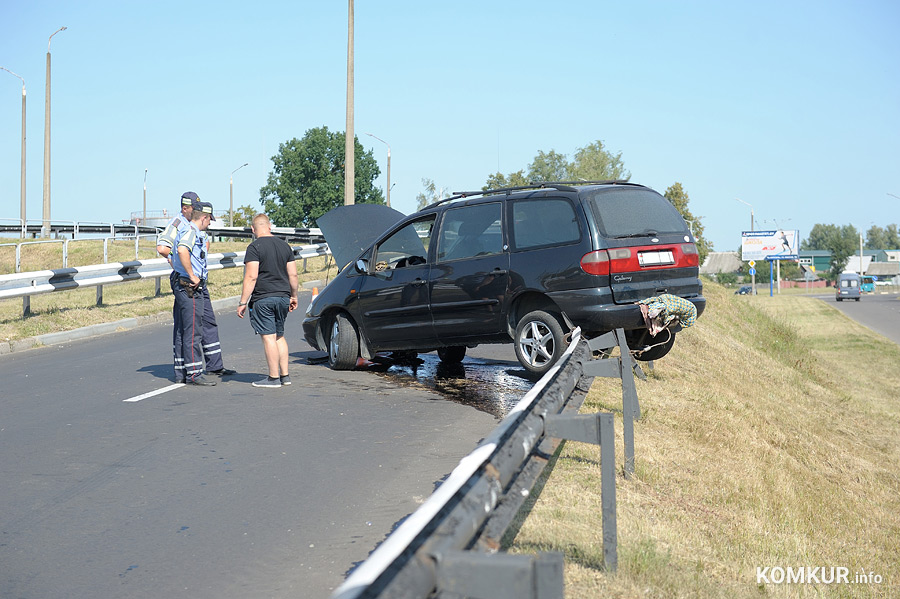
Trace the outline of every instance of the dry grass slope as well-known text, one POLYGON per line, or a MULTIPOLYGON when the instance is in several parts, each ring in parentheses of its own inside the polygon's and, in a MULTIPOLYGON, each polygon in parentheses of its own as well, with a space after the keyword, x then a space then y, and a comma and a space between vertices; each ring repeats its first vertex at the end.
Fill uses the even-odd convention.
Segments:
MULTIPOLYGON (((736 297, 715 284, 707 284, 708 310, 695 327, 681 333, 672 354, 658 363, 646 382, 637 381, 643 416, 635 425, 636 473, 632 480, 617 479, 619 569, 615 575, 602 571, 599 448, 576 443, 564 443, 551 476, 510 548, 511 552, 562 551, 566 557, 566 597, 611 597, 900 597, 900 400, 900 347, 850 320, 820 300, 801 297, 736 297), (847 567, 851 583, 859 571, 881 575, 882 584, 757 584, 757 567, 847 567)), ((596 380, 582 410, 617 412, 617 458, 621 469, 621 387, 611 380, 596 380)))

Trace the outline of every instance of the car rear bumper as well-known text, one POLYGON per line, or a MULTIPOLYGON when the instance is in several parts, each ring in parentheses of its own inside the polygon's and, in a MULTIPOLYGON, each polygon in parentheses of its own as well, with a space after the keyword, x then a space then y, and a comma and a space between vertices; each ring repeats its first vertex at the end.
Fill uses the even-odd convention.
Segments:
MULTIPOLYGON (((587 333, 601 333, 620 328, 628 330, 646 328, 638 303, 614 304, 608 289, 594 288, 559 292, 548 294, 575 325, 580 327, 587 333)), ((701 295, 683 297, 696 305, 698 318, 705 310, 706 299, 701 295)))

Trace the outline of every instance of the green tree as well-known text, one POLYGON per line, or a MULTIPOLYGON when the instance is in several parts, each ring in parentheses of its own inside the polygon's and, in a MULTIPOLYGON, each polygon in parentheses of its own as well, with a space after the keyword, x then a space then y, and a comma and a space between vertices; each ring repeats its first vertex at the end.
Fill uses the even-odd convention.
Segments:
POLYGON ((238 227, 250 227, 253 218, 257 212, 249 205, 245 205, 237 208, 234 213, 234 219, 233 226, 238 227))
POLYGON ((710 252, 713 248, 713 244, 704 238, 704 227, 701 220, 702 217, 695 217, 690 211, 688 207, 689 201, 689 197, 687 193, 680 182, 676 182, 667 189, 664 195, 688 223, 695 239, 698 251, 701 266, 710 252))
POLYGON ((417 206, 417 210, 421 210, 433 203, 450 196, 448 192, 443 188, 437 189, 433 180, 425 178, 422 179, 422 184, 425 189, 416 196, 417 206))
MULTIPOLYGON (((292 139, 280 145, 278 154, 272 157, 274 168, 268 175, 267 184, 260 189, 260 201, 275 226, 290 227, 314 227, 317 219, 333 208, 343 204, 344 168, 345 153, 344 146, 345 134, 341 132, 331 132, 325 126, 308 130, 302 139, 292 139)), ((366 151, 355 138, 355 202, 384 204, 383 192, 373 185, 380 172, 372 150, 366 151)))
POLYGON ((548 154, 540 150, 528 167, 528 173, 527 178, 531 181, 539 182, 546 181, 564 181, 568 176, 570 168, 565 155, 557 153, 556 151, 551 149, 548 154))
POLYGON ((520 170, 507 176, 497 172, 489 176, 486 184, 482 188, 483 192, 492 189, 499 189, 513 187, 524 186, 529 184, 529 180, 525 177, 524 170, 520 170))
POLYGON ((621 152, 614 154, 604 148, 603 142, 599 140, 593 143, 578 149, 575 154, 572 162, 568 166, 567 178, 573 180, 629 180, 632 174, 625 168, 621 156, 621 152))
POLYGON ((884 228, 874 225, 870 228, 866 234, 865 248, 874 250, 887 249, 896 249, 900 248, 900 233, 898 233, 898 228, 896 224, 891 224, 884 228))
POLYGON ((854 254, 859 248, 859 234, 853 225, 838 226, 831 224, 815 224, 811 230, 808 238, 801 243, 801 248, 807 250, 825 250, 831 252, 830 269, 826 279, 836 280, 847 264, 850 256, 854 254))

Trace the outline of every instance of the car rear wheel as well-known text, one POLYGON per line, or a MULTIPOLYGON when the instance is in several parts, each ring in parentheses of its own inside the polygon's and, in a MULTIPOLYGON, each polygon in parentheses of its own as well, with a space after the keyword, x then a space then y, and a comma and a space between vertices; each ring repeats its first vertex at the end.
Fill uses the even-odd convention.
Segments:
POLYGON ((460 363, 464 359, 466 352, 466 346, 453 346, 451 347, 447 347, 439 348, 437 351, 439 357, 442 362, 450 364, 460 363))
POLYGON ((356 366, 359 353, 359 344, 356 327, 350 318, 345 314, 337 314, 332 323, 329 341, 328 361, 330 367, 334 370, 350 370, 356 366))
POLYGON ((674 345, 676 334, 670 330, 666 330, 658 334, 657 337, 652 337, 646 329, 638 329, 625 331, 627 344, 630 350, 639 350, 648 346, 652 346, 651 348, 640 353, 633 354, 635 359, 639 361, 651 361, 660 359, 669 353, 674 345), (668 340, 664 341, 663 334, 669 334, 668 340))
POLYGON ((564 332, 559 320, 551 314, 541 310, 536 310, 527 314, 518 322, 515 335, 515 349, 518 360, 526 370, 537 375, 542 375, 553 366, 565 350, 566 344, 564 332))

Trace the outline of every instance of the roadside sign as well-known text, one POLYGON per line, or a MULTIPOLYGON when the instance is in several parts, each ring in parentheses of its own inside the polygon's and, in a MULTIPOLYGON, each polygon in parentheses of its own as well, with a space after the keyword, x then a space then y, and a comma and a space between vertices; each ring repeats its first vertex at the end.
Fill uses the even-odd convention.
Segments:
POLYGON ((749 271, 749 273, 751 276, 756 274, 756 269, 754 268, 750 268, 749 271))
POLYGON ((751 268, 755 267, 756 263, 755 260, 750 260, 748 263, 751 268))

